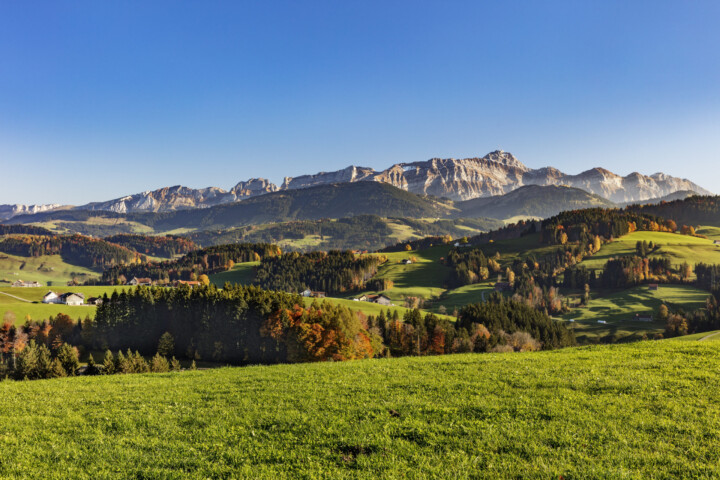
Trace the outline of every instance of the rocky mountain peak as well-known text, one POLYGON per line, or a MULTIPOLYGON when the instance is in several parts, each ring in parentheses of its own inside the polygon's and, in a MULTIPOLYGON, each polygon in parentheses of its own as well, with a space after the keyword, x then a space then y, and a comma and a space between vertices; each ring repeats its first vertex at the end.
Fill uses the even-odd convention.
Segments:
MULTIPOLYGON (((83 209, 112 211, 122 213, 137 211, 168 211, 192 208, 200 208, 237 201, 282 190, 298 189, 328 184, 370 181, 385 183, 416 194, 446 197, 455 201, 503 195, 526 185, 561 185, 578 188, 617 203, 642 201, 666 196, 678 191, 691 191, 706 195, 711 193, 688 180, 659 173, 648 176, 635 172, 623 177, 599 166, 576 175, 568 175, 553 167, 531 169, 519 161, 512 153, 496 150, 482 157, 460 159, 440 158, 408 163, 397 163, 379 172, 371 168, 352 165, 340 170, 285 178, 280 187, 263 178, 253 178, 237 183, 229 192, 216 187, 194 189, 178 185, 119 198, 114 200, 77 207, 83 209)), ((58 206, 0 206, 0 219, 23 213, 34 213, 57 207, 58 206)))

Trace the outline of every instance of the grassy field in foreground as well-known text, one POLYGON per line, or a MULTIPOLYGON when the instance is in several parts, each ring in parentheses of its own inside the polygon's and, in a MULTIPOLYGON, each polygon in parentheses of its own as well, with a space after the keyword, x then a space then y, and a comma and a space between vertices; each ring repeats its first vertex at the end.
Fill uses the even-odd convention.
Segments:
POLYGON ((476 354, 264 367, 227 368, 192 372, 64 379, 24 382, 0 382, 0 420, 1 478, 335 478, 520 478, 555 479, 632 478, 717 478, 720 474, 720 360, 720 342, 684 342, 664 341, 522 354, 476 354))
POLYGON ((588 307, 575 309, 562 317, 564 320, 575 319, 574 326, 578 340, 583 340, 613 335, 620 337, 634 335, 639 338, 644 334, 651 336, 656 333, 662 333, 665 329, 665 325, 661 322, 636 322, 631 320, 636 313, 654 315, 658 308, 663 303, 672 308, 683 308, 686 312, 704 307, 709 292, 686 285, 660 285, 657 291, 649 290, 648 286, 644 285, 630 289, 616 292, 600 297, 592 297, 588 307), (598 323, 598 319, 608 323, 602 324, 598 323))

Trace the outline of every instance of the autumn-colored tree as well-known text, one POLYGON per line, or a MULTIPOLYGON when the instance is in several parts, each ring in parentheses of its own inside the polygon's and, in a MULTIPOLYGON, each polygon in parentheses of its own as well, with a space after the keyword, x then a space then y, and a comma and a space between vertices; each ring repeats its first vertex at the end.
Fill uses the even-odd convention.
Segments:
POLYGON ((209 285, 210 284, 210 280, 207 274, 201 274, 198 278, 198 280, 201 284, 205 285, 209 285))
POLYGON ((445 332, 440 326, 436 326, 433 331, 430 342, 430 352, 437 355, 441 355, 445 353, 445 332))

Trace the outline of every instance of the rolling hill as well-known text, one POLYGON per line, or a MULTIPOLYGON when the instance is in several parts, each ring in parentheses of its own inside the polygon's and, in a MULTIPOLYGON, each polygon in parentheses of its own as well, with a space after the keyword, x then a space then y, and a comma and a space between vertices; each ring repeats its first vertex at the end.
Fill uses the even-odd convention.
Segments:
POLYGON ((521 187, 504 195, 478 198, 454 204, 461 212, 459 216, 468 218, 483 217, 503 219, 521 216, 545 218, 553 216, 562 211, 595 207, 614 208, 614 203, 604 198, 577 188, 562 186, 547 186, 532 185, 521 187))

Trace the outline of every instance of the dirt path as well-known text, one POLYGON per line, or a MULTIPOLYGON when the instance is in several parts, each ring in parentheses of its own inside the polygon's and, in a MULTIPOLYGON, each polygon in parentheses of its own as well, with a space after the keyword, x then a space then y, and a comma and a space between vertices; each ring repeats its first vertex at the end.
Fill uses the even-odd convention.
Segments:
POLYGON ((29 303, 33 303, 33 301, 27 300, 8 293, 2 292, 0 292, 0 294, 2 294, 15 299, 19 300, 23 302, 29 303))
POLYGON ((704 341, 720 335, 720 332, 714 332, 699 339, 698 341, 704 341))

